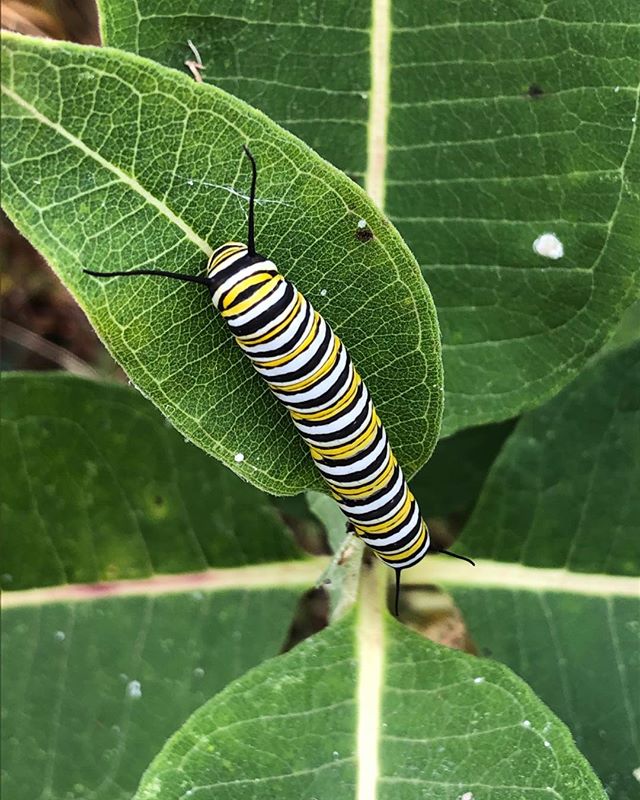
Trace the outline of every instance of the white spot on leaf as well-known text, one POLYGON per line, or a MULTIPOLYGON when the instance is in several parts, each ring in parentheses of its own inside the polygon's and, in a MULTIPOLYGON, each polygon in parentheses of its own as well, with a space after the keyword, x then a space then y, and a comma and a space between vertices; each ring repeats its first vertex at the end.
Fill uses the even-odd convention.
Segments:
POLYGON ((474 683, 476 684, 480 684, 484 682, 485 680, 485 678, 481 676, 474 678, 474 683))
POLYGON ((245 457, 243 453, 239 452, 237 453, 236 453, 234 457, 234 462, 239 463, 243 462, 245 457))
POLYGON ((562 243, 554 233, 547 232, 538 237, 533 244, 533 249, 538 255, 555 260, 561 258, 564 254, 564 248, 562 243))
POLYGON ((61 642, 65 640, 66 636, 66 635, 63 631, 59 630, 55 632, 54 636, 55 640, 61 642))
POLYGON ((139 699, 142 695, 141 683, 137 680, 131 680, 127 685, 126 690, 127 696, 134 699, 139 699))

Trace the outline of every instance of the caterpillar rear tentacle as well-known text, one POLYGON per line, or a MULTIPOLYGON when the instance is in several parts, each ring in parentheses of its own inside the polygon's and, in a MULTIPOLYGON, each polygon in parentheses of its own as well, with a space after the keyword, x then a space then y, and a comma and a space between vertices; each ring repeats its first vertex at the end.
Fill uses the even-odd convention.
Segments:
MULTIPOLYGON (((365 383, 359 375, 343 343, 305 297, 278 270, 273 262, 255 251, 255 203, 258 165, 247 145, 242 146, 252 168, 247 237, 247 244, 227 241, 210 255, 205 277, 151 269, 110 272, 84 271, 96 277, 154 275, 205 285, 237 343, 274 394, 287 407, 296 428, 309 447, 312 458, 354 531, 384 563, 396 570, 395 613, 397 617, 402 570, 419 562, 430 549, 429 531, 390 446, 384 427, 377 414, 365 383)), ((465 557, 441 550, 445 554, 470 561, 465 557)))

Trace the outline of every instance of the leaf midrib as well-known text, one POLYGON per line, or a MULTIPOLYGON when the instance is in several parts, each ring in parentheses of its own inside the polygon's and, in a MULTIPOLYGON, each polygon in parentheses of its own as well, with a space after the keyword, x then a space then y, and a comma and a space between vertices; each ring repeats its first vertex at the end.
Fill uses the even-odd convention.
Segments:
POLYGON ((370 40, 370 48, 371 82, 367 139, 367 166, 365 176, 365 190, 380 210, 384 210, 386 182, 386 166, 388 150, 387 134, 388 130, 391 31, 391 17, 390 0, 373 0, 370 40))
POLYGON ((492 589, 509 589, 566 593, 596 596, 624 596, 636 598, 640 596, 640 579, 633 576, 573 572, 565 568, 538 568, 515 563, 479 560, 475 568, 464 563, 450 560, 426 558, 409 572, 412 582, 423 584, 451 584, 462 585, 469 588, 492 589))
POLYGON ((111 172, 124 184, 141 196, 145 201, 155 208, 170 222, 175 225, 184 233, 185 237, 209 257, 214 250, 182 219, 165 203, 157 198, 133 177, 98 153, 87 146, 84 142, 58 123, 52 120, 42 113, 18 94, 3 83, 1 91, 17 105, 26 111, 35 119, 42 124, 47 126, 101 166, 111 172))
POLYGON ((235 589, 256 589, 290 587, 308 588, 316 583, 327 564, 327 559, 322 556, 301 561, 264 564, 243 567, 211 569, 194 572, 155 575, 143 578, 87 583, 68 584, 32 589, 3 592, 1 600, 2 609, 39 605, 56 602, 84 602, 116 597, 153 596, 174 594, 197 591, 221 591, 235 589))
POLYGON ((358 667, 356 684, 357 708, 356 752, 357 756, 356 800, 376 800, 380 769, 380 748, 382 705, 382 695, 384 683, 385 649, 384 625, 386 581, 382 576, 383 566, 374 559, 374 564, 367 568, 361 575, 356 632, 357 661, 358 667))

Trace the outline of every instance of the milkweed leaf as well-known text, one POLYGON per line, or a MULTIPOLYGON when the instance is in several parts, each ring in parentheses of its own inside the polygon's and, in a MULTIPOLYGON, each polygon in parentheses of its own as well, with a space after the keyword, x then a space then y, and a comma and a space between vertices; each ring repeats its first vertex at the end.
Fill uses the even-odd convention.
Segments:
POLYGON ((192 39, 204 62, 203 80, 224 88, 258 107, 364 185, 402 234, 418 260, 435 298, 442 331, 447 395, 444 432, 509 418, 544 401, 572 379, 605 341, 625 309, 640 292, 636 259, 640 243, 640 90, 637 65, 640 33, 636 0, 612 3, 560 0, 549 5, 534 0, 494 3, 439 2, 323 3, 321 15, 314 5, 253 3, 239 6, 225 0, 147 0, 99 0, 105 41, 184 71, 192 39), (534 252, 534 243, 547 232, 562 244, 563 257, 554 259, 534 252))
POLYGON ((474 556, 478 565, 472 572, 442 563, 414 571, 415 579, 436 581, 448 587, 482 651, 506 663, 528 682, 573 731, 578 745, 597 771, 611 797, 632 800, 637 793, 636 765, 640 762, 640 694, 640 643, 639 548, 640 502, 637 490, 640 466, 640 343, 602 353, 577 379, 539 409, 524 414, 491 467, 477 504, 455 550, 474 556))
POLYGON ((196 274, 217 244, 246 236, 246 191, 249 177, 241 145, 249 141, 260 166, 257 243, 333 325, 368 384, 397 455, 410 474, 428 458, 438 436, 443 400, 439 331, 433 303, 413 257, 397 233, 355 184, 262 114, 224 92, 129 53, 3 34, 3 204, 12 220, 42 252, 77 299, 98 332, 139 390, 155 403, 180 432, 258 487, 277 494, 292 494, 322 483, 288 416, 243 357, 218 315, 213 313, 207 290, 151 277, 99 281, 81 271, 156 267, 196 274), (360 237, 362 219, 371 238, 360 237))
POLYGON ((303 560, 267 497, 182 438, 147 401, 130 388, 72 377, 31 373, 3 375, 1 416, 2 442, 0 465, 3 531, 2 576, 2 708, 2 796, 25 800, 44 795, 54 800, 91 797, 95 800, 130 800, 145 768, 171 732, 210 696, 266 658, 276 655, 284 644, 299 598, 322 571, 325 560, 303 560))
POLYGON ((208 702, 171 738, 144 776, 135 800, 173 800, 189 797, 255 800, 273 796, 283 800, 311 797, 344 800, 367 797, 400 800, 422 797, 449 798, 532 796, 592 800, 606 798, 602 789, 565 727, 508 668, 431 643, 391 619, 361 608, 281 657, 262 664, 208 702))

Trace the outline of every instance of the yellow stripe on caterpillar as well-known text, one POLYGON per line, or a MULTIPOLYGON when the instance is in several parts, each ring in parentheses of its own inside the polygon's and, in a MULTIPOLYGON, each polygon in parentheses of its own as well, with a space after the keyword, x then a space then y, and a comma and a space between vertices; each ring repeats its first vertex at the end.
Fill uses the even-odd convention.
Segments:
MULTIPOLYGON (((387 482, 397 463, 394 457, 392 457, 376 480, 363 486, 355 488, 349 488, 339 487, 340 496, 350 498, 359 497, 364 498, 369 495, 373 494, 387 482)), ((335 491, 337 485, 333 484, 329 478, 327 481, 335 491)))
POLYGON ((260 286, 250 297, 238 303, 232 308, 226 310, 222 310, 222 316, 226 318, 239 315, 251 309, 254 305, 258 303, 270 294, 278 283, 284 280, 282 275, 272 276, 272 279, 260 286))
POLYGON ((230 242, 224 245, 220 253, 212 260, 208 263, 208 273, 212 272, 221 262, 243 250, 246 249, 246 245, 238 242, 230 242))
POLYGON ((336 405, 318 412, 311 413, 298 411, 292 411, 291 415, 295 420, 310 421, 319 421, 328 420, 335 416, 338 416, 342 411, 351 401, 362 381, 359 375, 354 371, 351 385, 345 394, 336 405))
POLYGON ((375 436, 377 429, 381 424, 376 412, 374 410, 371 422, 367 427, 364 432, 353 441, 345 445, 339 447, 329 448, 323 448, 314 445, 310 447, 313 459, 320 461, 326 458, 334 458, 338 456, 348 454, 355 455, 362 449, 364 449, 375 436))
POLYGON ((408 558, 415 554, 424 544, 426 537, 426 525, 423 523, 420 535, 415 543, 407 549, 397 553, 390 554, 374 550, 374 551, 379 558, 384 561, 400 561, 408 558))
POLYGON ((294 307, 287 317, 272 330, 262 336, 257 338, 253 337, 235 337, 237 342, 247 347, 265 343, 279 335, 287 327, 298 312, 304 298, 298 293, 294 307))
POLYGON ((290 353, 285 356, 269 361, 260 361, 260 368, 271 368, 284 365, 295 359, 298 355, 304 351, 313 340, 317 334, 318 327, 321 319, 319 315, 315 311, 314 316, 314 321, 310 332, 301 344, 290 353))
POLYGON ((341 343, 338 337, 334 337, 334 344, 333 349, 328 359, 314 372, 306 378, 294 384, 283 386, 267 383, 274 391, 292 394, 305 389, 314 384, 330 371, 334 366, 341 343))
POLYGON ((223 309, 225 310, 230 309, 238 296, 252 286, 254 286, 272 279, 274 276, 267 272, 261 272, 246 278, 231 289, 224 295, 223 302, 223 309))
POLYGON ((409 516, 409 511, 411 504, 414 500, 413 495, 408 491, 407 496, 401 508, 394 516, 382 523, 375 525, 358 524, 358 528, 366 536, 378 534, 385 534, 395 526, 409 516))

